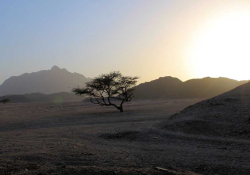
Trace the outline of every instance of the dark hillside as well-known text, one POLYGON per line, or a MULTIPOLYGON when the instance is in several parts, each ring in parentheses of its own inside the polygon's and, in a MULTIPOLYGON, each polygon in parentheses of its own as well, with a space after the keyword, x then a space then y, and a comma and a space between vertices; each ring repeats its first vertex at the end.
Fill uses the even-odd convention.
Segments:
POLYGON ((153 81, 140 84, 140 85, 136 86, 135 97, 137 99, 170 99, 201 98, 210 98, 218 95, 228 91, 247 82, 248 81, 238 81, 226 78, 212 78, 208 77, 200 79, 193 79, 183 82, 177 78, 169 77, 163 77, 153 81))
POLYGON ((187 134, 202 135, 217 137, 232 137, 239 138, 250 139, 250 110, 249 112, 250 104, 250 83, 247 83, 216 97, 200 102, 185 109, 181 111, 181 112, 170 117, 165 126, 167 130, 182 132, 187 134))

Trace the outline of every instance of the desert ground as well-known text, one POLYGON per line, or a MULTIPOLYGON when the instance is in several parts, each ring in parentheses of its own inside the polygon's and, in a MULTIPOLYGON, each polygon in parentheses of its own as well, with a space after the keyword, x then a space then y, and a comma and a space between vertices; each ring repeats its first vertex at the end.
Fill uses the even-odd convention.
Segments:
POLYGON ((88 102, 66 103, 59 104, 47 103, 11 103, 4 105, 0 104, 0 174, 111 174, 187 174, 228 174, 249 174, 250 170, 250 141, 246 139, 235 139, 189 134, 182 132, 169 130, 165 128, 165 124, 169 117, 185 108, 198 102, 204 99, 195 99, 189 100, 184 99, 180 100, 158 100, 136 101, 125 104, 123 113, 119 113, 114 107, 103 107, 92 104, 88 102))

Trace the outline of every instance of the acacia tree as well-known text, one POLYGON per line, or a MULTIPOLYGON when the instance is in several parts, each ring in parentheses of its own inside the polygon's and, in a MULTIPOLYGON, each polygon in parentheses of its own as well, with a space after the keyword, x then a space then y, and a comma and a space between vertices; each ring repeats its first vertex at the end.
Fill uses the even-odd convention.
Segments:
POLYGON ((11 101, 8 99, 4 99, 0 101, 1 102, 5 104, 11 101))
POLYGON ((103 74, 98 77, 95 78, 91 81, 87 83, 85 88, 76 88, 71 91, 78 95, 85 95, 89 97, 91 102, 102 106, 113 106, 121 112, 123 112, 123 106, 124 102, 128 102, 131 101, 134 96, 133 93, 135 84, 136 84, 139 77, 124 76, 118 71, 114 72, 112 72, 108 74, 103 74), (119 104, 117 104, 117 101, 119 101, 119 104))

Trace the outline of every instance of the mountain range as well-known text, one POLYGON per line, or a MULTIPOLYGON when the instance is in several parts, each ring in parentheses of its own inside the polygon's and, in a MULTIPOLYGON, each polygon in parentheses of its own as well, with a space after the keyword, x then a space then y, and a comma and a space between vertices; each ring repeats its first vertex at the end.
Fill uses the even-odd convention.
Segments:
POLYGON ((59 67, 55 66, 51 68, 53 69, 47 70, 43 70, 38 72, 30 73, 26 73, 19 76, 15 76, 11 77, 5 81, 4 82, 0 87, 0 96, 8 95, 13 94, 18 95, 34 93, 38 93, 49 94, 61 92, 71 92, 72 88, 77 87, 82 87, 86 85, 84 84, 92 79, 88 78, 87 78, 83 75, 76 73, 72 73, 68 71, 65 69, 60 69, 59 67))
POLYGON ((227 78, 219 77, 221 78, 213 78, 207 77, 200 79, 193 79, 183 82, 177 78, 168 76, 166 77, 162 77, 156 80, 140 84, 141 85, 136 86, 135 97, 137 99, 167 99, 190 98, 208 98, 216 96, 248 82, 249 81, 239 81, 227 78))
MULTIPOLYGON (((19 76, 11 77, 5 81, 0 87, 0 99, 4 98, 3 96, 15 99, 17 99, 13 101, 28 102, 49 102, 53 101, 55 97, 62 96, 65 100, 63 101, 80 101, 80 97, 72 97, 75 95, 71 93, 68 93, 72 91, 72 88, 79 87, 84 87, 86 82, 90 81, 92 78, 86 78, 84 75, 76 73, 72 73, 63 68, 63 69, 56 66, 49 70, 44 70, 32 73, 26 73, 19 76)), ((234 88, 243 84, 247 83, 247 81, 239 81, 227 78, 220 77, 218 78, 212 78, 208 77, 200 79, 193 79, 183 82, 177 78, 167 76, 148 82, 142 83, 135 87, 135 99, 169 99, 192 98, 208 98, 213 97, 228 91, 234 88)))

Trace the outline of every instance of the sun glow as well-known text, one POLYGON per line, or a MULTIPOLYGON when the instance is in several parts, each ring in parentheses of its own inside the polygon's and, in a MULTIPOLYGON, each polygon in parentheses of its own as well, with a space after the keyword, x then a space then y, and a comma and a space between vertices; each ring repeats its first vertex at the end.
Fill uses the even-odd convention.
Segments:
POLYGON ((232 13, 222 16, 216 18, 207 23, 202 28, 198 34, 196 33, 194 38, 189 47, 188 53, 189 61, 191 60, 191 65, 190 67, 196 76, 201 77, 209 76, 214 77, 218 77, 220 76, 227 77, 239 80, 250 79, 250 15, 250 11, 246 11, 244 12, 232 13))

